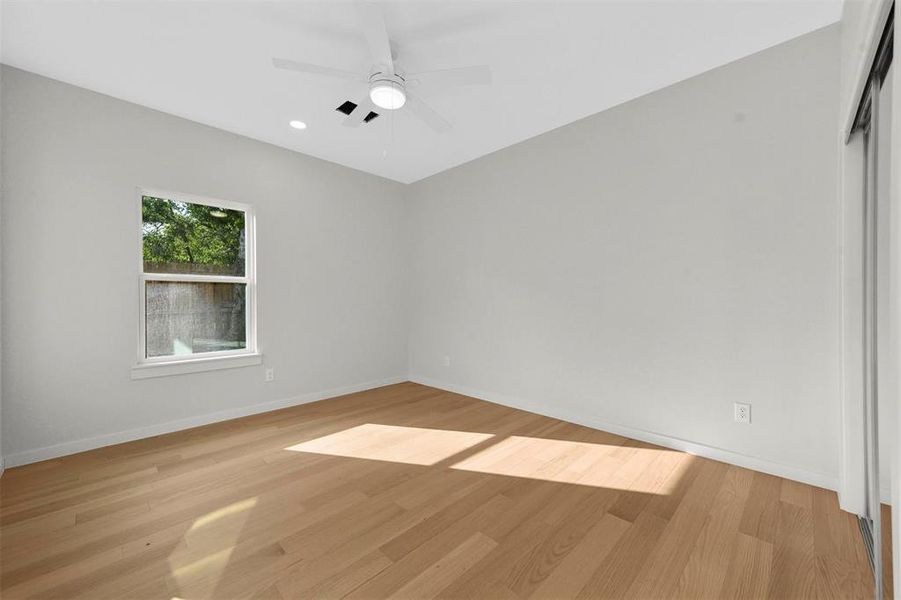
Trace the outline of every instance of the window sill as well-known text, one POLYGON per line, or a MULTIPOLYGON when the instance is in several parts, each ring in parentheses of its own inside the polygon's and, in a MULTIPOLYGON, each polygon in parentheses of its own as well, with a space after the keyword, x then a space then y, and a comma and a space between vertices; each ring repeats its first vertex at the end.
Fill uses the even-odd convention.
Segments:
POLYGON ((166 362, 144 363, 133 366, 131 372, 131 379, 142 379, 177 375, 225 369, 244 367, 262 364, 262 354, 258 353, 237 355, 177 360, 166 362))

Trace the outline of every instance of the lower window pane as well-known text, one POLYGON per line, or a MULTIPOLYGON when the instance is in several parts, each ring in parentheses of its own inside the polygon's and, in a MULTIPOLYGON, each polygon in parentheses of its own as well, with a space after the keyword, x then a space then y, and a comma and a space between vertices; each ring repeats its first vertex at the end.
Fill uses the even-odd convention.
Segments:
POLYGON ((246 285, 233 283, 155 282, 146 282, 146 357, 189 355, 198 353, 233 350, 246 348, 246 285))

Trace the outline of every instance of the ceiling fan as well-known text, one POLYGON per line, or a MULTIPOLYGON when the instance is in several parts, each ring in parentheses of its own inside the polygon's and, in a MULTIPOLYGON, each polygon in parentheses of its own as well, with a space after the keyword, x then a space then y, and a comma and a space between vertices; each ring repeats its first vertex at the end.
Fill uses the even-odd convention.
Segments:
POLYGON ((441 134, 451 129, 451 123, 410 90, 422 83, 438 86, 486 85, 491 83, 491 69, 485 65, 480 65, 412 73, 406 73, 397 66, 381 9, 371 2, 357 3, 373 64, 368 75, 304 62, 274 57, 271 62, 276 68, 360 82, 368 85, 368 92, 344 121, 344 125, 353 127, 361 125, 373 109, 396 110, 404 107, 435 131, 441 134))

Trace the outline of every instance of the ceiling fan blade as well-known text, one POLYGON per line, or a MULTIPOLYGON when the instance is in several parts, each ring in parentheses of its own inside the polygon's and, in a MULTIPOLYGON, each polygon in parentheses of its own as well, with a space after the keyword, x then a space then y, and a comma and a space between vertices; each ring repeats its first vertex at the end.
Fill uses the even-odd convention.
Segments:
POLYGON ((356 108, 344 120, 342 124, 349 127, 357 127, 363 124, 366 117, 370 112, 376 112, 376 108, 372 104, 368 94, 358 103, 356 108))
POLYGON ((391 74, 395 73, 393 60, 388 33, 381 7, 371 2, 360 2, 356 4, 361 17, 364 33, 374 64, 380 65, 386 68, 391 74))
POLYGON ((444 133, 452 129, 451 123, 429 106, 417 96, 407 91, 407 98, 406 105, 413 114, 422 120, 437 133, 444 133))
POLYGON ((344 79, 356 81, 365 81, 368 79, 360 74, 338 69, 303 62, 280 58, 273 58, 272 63, 275 68, 294 71, 344 79))
POLYGON ((407 76, 408 82, 433 86, 449 87, 454 86, 490 85, 492 81, 492 73, 490 67, 486 65, 471 66, 413 73, 407 76))

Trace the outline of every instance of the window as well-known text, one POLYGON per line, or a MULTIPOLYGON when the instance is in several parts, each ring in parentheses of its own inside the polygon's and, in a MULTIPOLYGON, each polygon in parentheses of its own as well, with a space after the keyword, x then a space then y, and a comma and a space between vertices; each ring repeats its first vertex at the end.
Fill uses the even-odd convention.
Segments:
POLYGON ((142 190, 140 194, 142 247, 141 256, 139 360, 132 376, 143 377, 259 363, 255 340, 254 222, 251 207, 185 195, 142 190), (187 369, 172 367, 187 364, 187 369))

